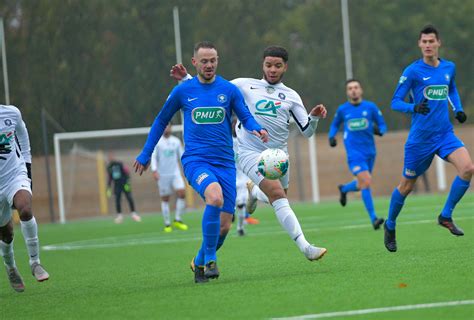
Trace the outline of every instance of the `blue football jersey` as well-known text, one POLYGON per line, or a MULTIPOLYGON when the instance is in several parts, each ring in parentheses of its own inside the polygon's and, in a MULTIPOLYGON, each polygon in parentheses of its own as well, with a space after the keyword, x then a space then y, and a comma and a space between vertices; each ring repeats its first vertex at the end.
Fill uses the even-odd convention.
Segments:
POLYGON ((392 100, 392 109, 398 111, 412 114, 412 119, 410 132, 408 140, 414 142, 421 141, 425 142, 436 136, 453 130, 449 117, 448 104, 451 104, 454 112, 463 111, 462 106, 455 82, 456 71, 454 62, 442 59, 437 67, 426 64, 421 58, 407 67, 404 71, 400 79, 392 100), (430 112, 426 115, 414 113, 414 109, 415 105, 422 103, 424 99, 428 99, 428 105, 430 112), (403 101, 408 94, 409 96, 409 102, 403 101))
POLYGON ((341 124, 344 124, 344 142, 347 154, 348 160, 359 159, 365 159, 374 156, 376 152, 374 137, 374 123, 376 123, 382 135, 388 130, 381 112, 375 103, 365 100, 363 100, 360 104, 356 105, 347 102, 339 106, 330 127, 329 138, 335 137, 341 124))
POLYGON ((184 117, 184 138, 185 148, 182 158, 183 165, 191 161, 204 161, 208 163, 229 166, 235 166, 232 138, 231 121, 232 111, 235 113, 245 128, 250 131, 262 129, 250 113, 242 95, 236 86, 217 75, 215 81, 211 83, 201 83, 196 77, 175 87, 172 91, 153 124, 144 147, 137 159, 143 165, 147 164, 150 160, 151 155, 166 126, 177 111, 182 109, 184 117))

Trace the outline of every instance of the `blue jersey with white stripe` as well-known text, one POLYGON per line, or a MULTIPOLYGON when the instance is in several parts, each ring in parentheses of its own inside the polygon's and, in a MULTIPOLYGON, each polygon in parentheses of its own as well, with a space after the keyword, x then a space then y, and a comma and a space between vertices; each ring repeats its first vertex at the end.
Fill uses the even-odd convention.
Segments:
POLYGON ((344 123, 344 142, 346 149, 348 160, 365 159, 375 156, 376 152, 374 137, 374 122, 378 125, 380 131, 383 135, 387 130, 385 122, 381 112, 375 103, 365 100, 359 104, 355 105, 349 102, 340 105, 331 124, 329 134, 329 138, 335 137, 341 124, 344 123))
POLYGON ((399 83, 395 91, 392 101, 392 109, 398 111, 412 114, 412 119, 410 133, 408 139, 411 142, 425 142, 436 136, 454 130, 449 118, 448 104, 451 104, 454 112, 463 111, 462 106, 455 82, 456 71, 454 63, 440 58, 437 68, 427 64, 421 58, 407 67, 400 78, 399 83), (414 106, 421 103, 428 98, 428 105, 430 112, 426 115, 414 113, 414 106), (409 101, 405 103, 404 99, 409 94, 409 101))
POLYGON ((155 146, 172 117, 180 108, 183 112, 184 118, 184 138, 185 148, 182 158, 182 165, 192 161, 205 161, 205 163, 235 167, 232 138, 231 121, 232 111, 236 114, 243 126, 250 131, 262 129, 250 113, 242 95, 236 86, 217 75, 215 81, 211 83, 201 83, 196 77, 175 87, 168 98, 153 124, 141 154, 137 157, 137 161, 144 165, 148 163, 155 146))

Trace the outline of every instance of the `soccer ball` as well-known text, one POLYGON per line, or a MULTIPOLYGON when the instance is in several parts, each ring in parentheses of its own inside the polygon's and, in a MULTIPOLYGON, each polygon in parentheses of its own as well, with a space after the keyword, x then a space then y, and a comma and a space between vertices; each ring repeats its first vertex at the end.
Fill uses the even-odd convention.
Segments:
POLYGON ((272 180, 276 180, 282 177, 287 173, 289 165, 289 159, 287 153, 280 149, 267 149, 261 153, 258 162, 258 172, 262 174, 266 178, 272 180))

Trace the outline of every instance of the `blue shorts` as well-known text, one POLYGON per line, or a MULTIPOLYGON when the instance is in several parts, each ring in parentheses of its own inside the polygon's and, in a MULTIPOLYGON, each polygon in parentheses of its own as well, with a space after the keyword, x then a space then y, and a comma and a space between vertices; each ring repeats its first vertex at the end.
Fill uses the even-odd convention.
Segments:
POLYGON ((409 179, 414 179, 421 175, 429 168, 434 157, 436 155, 445 160, 452 153, 459 148, 464 147, 464 143, 451 131, 434 137, 428 142, 416 142, 406 141, 405 150, 403 176, 409 179))
POLYGON ((356 159, 352 159, 348 160, 348 166, 353 175, 356 175, 364 171, 369 171, 371 174, 373 169, 375 161, 375 156, 363 159, 360 158, 356 159))
POLYGON ((224 202, 222 211, 229 213, 234 214, 235 210, 236 190, 236 169, 231 167, 212 165, 208 163, 198 161, 196 162, 190 162, 184 165, 183 166, 185 176, 189 183, 199 194, 205 200, 204 194, 206 189, 211 183, 215 182, 219 183, 222 189, 224 202))

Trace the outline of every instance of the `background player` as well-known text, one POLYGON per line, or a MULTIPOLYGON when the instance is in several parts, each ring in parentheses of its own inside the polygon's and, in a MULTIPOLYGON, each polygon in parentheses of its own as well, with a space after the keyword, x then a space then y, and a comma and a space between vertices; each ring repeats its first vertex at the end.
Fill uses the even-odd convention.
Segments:
POLYGON ((466 118, 455 83, 456 71, 454 62, 439 58, 439 50, 441 43, 438 31, 434 26, 428 25, 420 31, 418 45, 421 50, 422 58, 414 62, 405 69, 400 79, 392 100, 392 108, 397 111, 412 114, 412 120, 410 132, 405 145, 405 153, 403 175, 400 183, 393 193, 390 202, 388 218, 384 225, 385 233, 384 242, 388 251, 393 252, 397 251, 396 235, 395 230, 397 217, 403 206, 406 197, 412 191, 418 176, 424 173, 429 167, 435 154, 452 164, 456 169, 458 173, 452 184, 446 203, 438 218, 438 224, 450 230, 453 235, 461 236, 465 233, 456 226, 452 218, 452 212, 469 187, 474 170, 474 166, 470 156, 462 141, 455 136, 452 125, 449 118, 448 103, 452 106, 456 119, 461 123, 465 122, 466 118), (408 103, 403 100, 410 91, 412 96, 408 103))
POLYGON ((268 141, 268 134, 255 120, 250 113, 239 90, 233 85, 221 77, 216 75, 218 60, 217 50, 211 42, 201 42, 195 45, 192 61, 198 75, 192 79, 176 86, 170 94, 161 111, 155 120, 142 152, 137 158, 134 165, 135 171, 141 174, 147 169, 152 151, 172 117, 178 110, 182 109, 184 116, 184 132, 185 150, 181 160, 186 178, 193 187, 206 202, 202 223, 203 240, 201 248, 193 261, 196 266, 194 270, 195 282, 207 282, 209 278, 215 278, 219 276, 216 251, 220 230, 220 223, 221 217, 230 228, 235 208, 236 188, 236 173, 234 155, 232 147, 232 135, 231 114, 235 113, 245 128, 264 141, 268 141))
POLYGON ((175 218, 173 222, 173 227, 184 231, 188 230, 188 226, 184 224, 181 217, 186 206, 185 199, 185 185, 179 167, 180 159, 183 153, 183 147, 181 141, 176 137, 171 134, 172 130, 171 124, 167 124, 163 135, 155 147, 151 159, 151 168, 154 178, 157 182, 158 187, 161 198, 161 207, 165 225, 164 232, 172 232, 169 201, 171 195, 175 190, 177 198, 175 218))
POLYGON ((112 194, 111 185, 114 184, 114 195, 115 199, 116 211, 117 215, 115 219, 115 223, 119 224, 123 222, 123 218, 121 204, 121 198, 122 192, 124 193, 129 205, 130 210, 132 219, 137 222, 141 222, 141 218, 135 211, 135 206, 131 191, 129 170, 122 162, 115 159, 111 153, 109 156, 109 163, 107 167, 108 176, 107 193, 109 198, 112 194))
POLYGON ((334 148, 337 144, 336 136, 341 124, 344 124, 344 140, 347 156, 348 167, 351 172, 357 179, 344 185, 338 185, 340 193, 340 204, 345 207, 347 200, 347 193, 361 190, 362 198, 372 224, 375 230, 379 229, 384 221, 382 218, 377 218, 373 203, 370 186, 372 179, 371 175, 376 156, 376 149, 373 134, 383 136, 387 129, 381 112, 375 103, 363 99, 363 90, 360 81, 353 79, 346 80, 346 92, 348 101, 338 107, 329 132, 329 145, 334 148))
MULTIPOLYGON (((49 274, 43 267, 40 262, 40 255, 38 233, 38 227, 32 211, 31 166, 31 159, 30 144, 27 129, 22 119, 21 113, 18 108, 11 106, 0 105, 0 213, 2 217, 2 225, 5 226, 11 218, 11 207, 15 208, 19 211, 21 229, 25 240, 28 253, 31 270, 34 277, 41 282, 49 279, 49 274)), ((2 246, 2 251, 7 252, 13 249, 13 242, 10 243, 4 242, 2 246)))
MULTIPOLYGON (((246 205, 248 198, 247 183, 249 179, 244 173, 240 167, 238 159, 238 143, 236 133, 237 119, 234 119, 232 123, 233 147, 235 156, 236 164, 236 200, 237 222, 237 232, 239 236, 245 236, 244 224, 246 220, 246 205)), ((258 221, 255 223, 253 224, 258 224, 258 221)))
MULTIPOLYGON (((249 199, 247 209, 248 213, 253 213, 256 207, 257 199, 269 203, 273 206, 277 218, 280 223, 294 241, 302 253, 311 261, 320 259, 326 253, 326 249, 313 246, 305 238, 298 220, 290 206, 286 194, 289 183, 289 172, 280 180, 272 180, 266 179, 257 171, 258 159, 261 153, 268 148, 278 148, 287 152, 287 145, 289 133, 289 119, 293 117, 303 135, 309 138, 314 134, 320 117, 325 118, 327 111, 323 105, 317 105, 308 114, 298 93, 284 85, 281 80, 288 67, 288 53, 285 48, 277 46, 270 46, 263 51, 263 79, 239 78, 232 81, 241 91, 250 110, 259 123, 268 130, 270 137, 268 144, 263 143, 238 125, 237 131, 239 154, 239 164, 245 174, 253 181, 249 186, 249 199)), ((179 80, 187 74, 186 69, 181 65, 175 65, 171 70, 171 76, 179 80)), ((221 232, 218 248, 224 241, 227 233, 221 232)))

